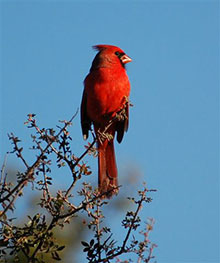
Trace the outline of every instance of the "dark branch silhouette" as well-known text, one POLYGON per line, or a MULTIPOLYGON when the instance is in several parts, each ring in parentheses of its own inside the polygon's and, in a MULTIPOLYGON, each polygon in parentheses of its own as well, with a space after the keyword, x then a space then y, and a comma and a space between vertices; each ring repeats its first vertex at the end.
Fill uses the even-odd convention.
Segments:
POLYGON ((128 211, 122 222, 125 233, 122 243, 119 246, 114 239, 114 234, 106 224, 103 212, 103 208, 111 201, 103 199, 109 193, 100 193, 97 189, 93 189, 91 185, 87 183, 83 183, 83 187, 78 192, 78 199, 74 198, 76 194, 75 188, 78 182, 86 179, 86 176, 93 174, 89 166, 82 161, 89 153, 97 157, 97 151, 95 147, 96 138, 93 132, 93 141, 84 147, 85 149, 78 158, 72 151, 70 144, 72 140, 68 130, 77 113, 68 121, 60 121, 61 125, 57 126, 55 130, 51 128, 47 129, 39 127, 34 114, 29 114, 28 119, 25 123, 29 129, 31 129, 35 132, 31 136, 33 144, 31 149, 35 151, 35 159, 32 164, 28 162, 23 150, 20 139, 12 133, 8 135, 14 149, 9 154, 15 154, 24 166, 24 172, 18 172, 16 176, 16 183, 9 182, 7 176, 7 157, 3 162, 1 170, 0 185, 0 201, 1 205, 0 218, 1 227, 0 230, 1 235, 0 240, 0 259, 4 262, 11 262, 7 260, 18 260, 22 257, 23 262, 48 262, 48 254, 54 260, 60 260, 65 250, 65 246, 55 239, 55 229, 65 227, 82 214, 91 219, 86 225, 93 234, 90 241, 80 241, 89 263, 104 262, 129 262, 120 260, 120 256, 130 253, 137 255, 137 262, 151 262, 154 257, 152 252, 156 246, 149 239, 149 233, 152 231, 154 223, 153 219, 148 220, 145 224, 146 228, 138 233, 144 238, 140 239, 134 235, 141 226, 141 219, 139 216, 140 209, 153 200, 147 195, 154 190, 150 190, 143 186, 143 190, 138 192, 138 198, 129 197, 130 202, 136 204, 135 211, 128 211), (16 200, 19 198, 25 198, 23 191, 30 183, 33 189, 40 193, 41 196, 39 204, 43 212, 31 216, 27 215, 29 219, 29 223, 24 223, 23 226, 15 224, 14 219, 9 217, 9 211, 13 212, 16 208, 16 200), (63 166, 67 166, 72 180, 68 186, 64 189, 59 189, 54 193, 53 185, 56 183, 52 175, 53 166, 52 163, 52 156, 56 158, 56 166, 61 170, 63 166))

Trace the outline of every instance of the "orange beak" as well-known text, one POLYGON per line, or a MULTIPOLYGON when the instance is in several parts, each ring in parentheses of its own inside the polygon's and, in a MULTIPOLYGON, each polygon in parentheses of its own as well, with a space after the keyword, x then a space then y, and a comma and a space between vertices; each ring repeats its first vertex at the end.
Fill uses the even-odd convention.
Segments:
POLYGON ((124 55, 120 58, 123 64, 125 64, 131 62, 132 60, 130 57, 125 54, 126 55, 124 55))

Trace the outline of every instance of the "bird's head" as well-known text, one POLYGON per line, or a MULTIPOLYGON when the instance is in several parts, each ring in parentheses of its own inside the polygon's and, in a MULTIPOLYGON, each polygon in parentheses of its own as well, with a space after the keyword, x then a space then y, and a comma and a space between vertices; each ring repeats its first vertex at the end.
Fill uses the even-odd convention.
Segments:
POLYGON ((94 59, 90 70, 91 71, 98 68, 103 67, 110 67, 121 66, 124 68, 126 63, 128 63, 132 61, 132 60, 129 56, 125 54, 125 52, 118 47, 117 46, 107 45, 97 45, 92 47, 99 52, 94 59))

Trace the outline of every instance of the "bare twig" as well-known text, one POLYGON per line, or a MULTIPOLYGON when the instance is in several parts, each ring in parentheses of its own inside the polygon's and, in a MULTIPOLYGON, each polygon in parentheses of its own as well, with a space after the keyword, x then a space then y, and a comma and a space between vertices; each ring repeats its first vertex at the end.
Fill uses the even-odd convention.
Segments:
MULTIPOLYGON (((93 140, 93 141, 83 154, 78 158, 77 157, 77 161, 74 164, 70 166, 71 170, 72 171, 73 171, 80 161, 87 155, 90 150, 94 145, 96 141, 96 139, 93 140)), ((66 198, 70 193, 71 191, 74 187, 76 182, 76 178, 75 177, 72 183, 68 189, 67 190, 65 196, 66 198)))
POLYGON ((1 170, 0 184, 4 183, 3 182, 3 179, 5 174, 5 170, 7 159, 9 153, 6 153, 4 159, 3 164, 1 170))

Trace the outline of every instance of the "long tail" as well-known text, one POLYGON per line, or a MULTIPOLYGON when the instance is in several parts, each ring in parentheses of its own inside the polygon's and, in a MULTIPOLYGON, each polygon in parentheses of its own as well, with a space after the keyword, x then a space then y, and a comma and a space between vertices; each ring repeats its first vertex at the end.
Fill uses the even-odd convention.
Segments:
POLYGON ((99 190, 101 194, 105 193, 107 194, 102 197, 105 198, 105 197, 109 198, 111 197, 118 192, 117 185, 118 187, 117 174, 117 168, 114 149, 114 141, 112 140, 106 140, 102 143, 98 142, 98 153, 99 151, 98 158, 98 176, 99 190))

